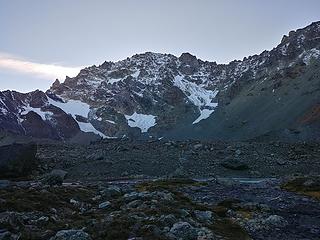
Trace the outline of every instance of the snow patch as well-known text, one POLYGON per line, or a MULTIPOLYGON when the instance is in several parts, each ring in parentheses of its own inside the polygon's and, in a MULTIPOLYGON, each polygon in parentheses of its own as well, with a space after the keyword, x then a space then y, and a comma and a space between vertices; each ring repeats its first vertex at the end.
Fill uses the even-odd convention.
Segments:
POLYGON ((156 117, 152 115, 139 114, 135 112, 131 115, 125 115, 125 117, 127 120, 129 126, 132 127, 136 127, 140 128, 142 133, 144 133, 148 131, 148 129, 156 125, 156 117))
POLYGON ((140 97, 143 97, 144 96, 143 93, 134 91, 132 91, 134 94, 140 97))
POLYGON ((86 132, 92 132, 98 135, 99 135, 104 138, 106 138, 108 137, 99 131, 95 129, 91 123, 85 123, 77 121, 78 124, 81 130, 81 131, 86 132))
POLYGON ((139 76, 140 72, 140 70, 137 70, 135 73, 131 74, 132 77, 137 78, 139 76))
POLYGON ((214 112, 214 108, 218 107, 218 103, 213 102, 213 101, 216 96, 218 92, 218 90, 212 91, 213 90, 208 90, 201 86, 189 81, 185 80, 183 76, 179 75, 175 77, 174 82, 174 86, 176 86, 185 93, 185 94, 192 103, 199 108, 200 114, 200 116, 192 123, 195 124, 202 120, 207 118, 214 112))
POLYGON ((117 123, 111 120, 105 120, 108 122, 112 124, 116 124, 117 123))
POLYGON ((46 120, 50 120, 53 114, 54 113, 50 112, 41 111, 41 108, 34 108, 29 105, 28 105, 24 107, 23 106, 24 110, 20 112, 21 115, 25 115, 30 112, 32 111, 39 115, 44 121, 46 120))
POLYGON ((69 100, 65 102, 61 102, 52 100, 53 99, 48 98, 49 100, 49 104, 51 104, 62 109, 65 112, 72 115, 75 119, 76 115, 78 115, 87 118, 90 111, 90 107, 89 105, 78 100, 69 100))
POLYGON ((78 100, 69 100, 65 102, 61 102, 55 101, 49 98, 49 104, 51 104, 57 107, 58 107, 68 114, 71 114, 72 116, 77 122, 79 126, 81 131, 86 132, 92 132, 99 135, 104 138, 108 137, 96 129, 94 127, 91 123, 86 123, 80 122, 76 120, 76 115, 82 116, 83 117, 88 118, 88 117, 90 110, 90 106, 87 104, 78 100))
POLYGON ((8 110, 4 108, 0 107, 0 111, 3 115, 7 115, 8 114, 8 110))
POLYGON ((311 49, 307 51, 306 51, 299 55, 299 58, 302 58, 303 62, 308 65, 309 64, 310 64, 312 59, 319 59, 320 57, 320 50, 319 50, 315 48, 314 48, 312 49, 311 49))
POLYGON ((280 50, 282 54, 282 55, 286 56, 287 55, 287 51, 290 44, 289 42, 287 43, 281 47, 280 46, 280 50))
MULTIPOLYGON (((126 78, 111 78, 106 81, 110 84, 111 84, 119 82, 124 80, 126 78)), ((133 74, 131 74, 132 77, 137 79, 140 73, 140 70, 136 70, 133 74)))
POLYGON ((7 115, 8 114, 8 110, 6 105, 0 97, 0 102, 2 106, 3 104, 3 108, 1 105, 0 107, 0 111, 1 111, 3 115, 7 115))
POLYGON ((214 110, 204 109, 202 110, 200 110, 200 116, 191 124, 195 124, 200 122, 201 120, 206 119, 214 112, 214 110))
POLYGON ((120 79, 109 79, 108 82, 109 83, 111 84, 116 83, 123 80, 123 78, 118 78, 120 79))

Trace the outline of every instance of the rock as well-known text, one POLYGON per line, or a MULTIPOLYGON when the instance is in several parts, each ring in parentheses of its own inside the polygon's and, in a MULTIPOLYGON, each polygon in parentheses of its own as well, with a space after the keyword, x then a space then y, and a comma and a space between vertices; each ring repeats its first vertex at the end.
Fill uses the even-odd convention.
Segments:
POLYGON ((146 235, 151 236, 155 239, 161 239, 161 230, 155 225, 145 225, 141 227, 141 229, 146 235))
POLYGON ((196 144, 193 146, 194 150, 198 150, 203 148, 203 144, 199 143, 200 144, 196 144))
POLYGON ((51 238, 49 239, 51 240, 91 240, 91 238, 87 233, 82 230, 62 230, 58 232, 57 232, 55 236, 51 238))
POLYGON ((130 151, 130 148, 125 146, 120 145, 120 146, 117 147, 117 151, 119 152, 123 152, 130 151))
POLYGON ((288 225, 288 223, 283 217, 276 215, 272 215, 266 218, 262 218, 250 219, 246 224, 248 229, 253 232, 260 231, 269 231, 272 229, 278 228, 282 228, 288 225))
POLYGON ((288 225, 288 223, 283 217, 276 215, 272 215, 268 217, 265 221, 266 224, 279 228, 284 227, 287 225, 288 225))
POLYGON ((245 170, 249 169, 249 166, 245 163, 240 160, 236 159, 231 159, 227 160, 221 163, 222 166, 228 169, 237 170, 245 170))
POLYGON ((159 192, 153 192, 152 195, 153 198, 163 201, 165 201, 169 202, 174 201, 174 198, 172 193, 168 192, 163 192, 157 191, 159 192))
POLYGON ((188 222, 178 222, 177 224, 176 222, 170 230, 170 233, 178 239, 185 240, 193 240, 197 239, 197 232, 195 228, 191 226, 188 222))
POLYGON ((127 171, 125 171, 121 173, 122 178, 123 177, 127 177, 129 174, 129 172, 127 171))
POLYGON ((241 155, 242 151, 239 149, 238 148, 235 152, 235 153, 237 156, 241 155))
POLYGON ((0 189, 4 189, 10 187, 11 186, 11 182, 8 180, 0 180, 0 189))
POLYGON ((287 162, 285 160, 279 159, 276 161, 278 165, 285 165, 287 162))
POLYGON ((69 202, 75 206, 81 205, 80 204, 80 202, 74 199, 70 199, 70 201, 69 202))
POLYGON ((118 197, 122 195, 122 191, 119 187, 115 186, 109 186, 109 187, 100 191, 100 194, 105 198, 109 199, 118 197))
POLYGON ((180 166, 173 171, 175 172, 170 173, 169 177, 176 178, 183 178, 187 177, 187 175, 183 167, 184 166, 180 166))
POLYGON ((63 179, 65 179, 66 175, 67 177, 68 172, 60 169, 55 169, 51 171, 52 176, 53 175, 56 175, 62 178, 63 179))
POLYGON ((33 144, 13 144, 9 145, 0 147, 0 178, 5 178, 28 177, 38 166, 38 160, 36 157, 37 150, 37 146, 33 144))
POLYGON ((198 221, 202 222, 203 223, 212 223, 213 219, 213 213, 210 211, 201 211, 195 210, 197 211, 194 211, 196 217, 198 221))
POLYGON ((142 199, 146 198, 147 194, 146 192, 137 192, 133 191, 135 192, 131 192, 124 195, 123 198, 124 201, 129 202, 134 201, 132 200, 142 199))
POLYGON ((159 218, 159 222, 165 226, 169 226, 171 227, 174 223, 178 222, 177 221, 176 217, 172 214, 168 214, 170 215, 163 215, 159 218))
POLYGON ((95 152, 86 157, 88 160, 94 161, 103 160, 105 156, 105 153, 102 151, 98 151, 96 152, 95 152))
POLYGON ((178 211, 181 216, 181 217, 185 218, 190 216, 190 214, 188 210, 184 209, 179 209, 178 211))
POLYGON ((11 233, 11 232, 4 230, 5 231, 1 231, 3 229, 0 229, 0 236, 0 240, 18 240, 19 238, 20 237, 16 235, 11 233))
POLYGON ((43 176, 41 181, 43 184, 52 186, 57 185, 62 185, 63 181, 65 178, 67 174, 67 172, 63 170, 57 169, 55 169, 50 172, 50 173, 43 176))
POLYGON ((256 170, 252 170, 251 172, 250 170, 250 175, 254 177, 261 177, 262 176, 261 172, 260 172, 256 170))
POLYGON ((123 196, 123 199, 125 202, 129 202, 140 199, 141 200, 145 201, 146 200, 158 200, 162 202, 164 201, 166 202, 170 202, 174 200, 173 194, 171 193, 157 191, 155 192, 132 192, 128 193, 123 196))
POLYGON ((197 71, 199 67, 199 63, 196 57, 192 55, 189 53, 182 53, 182 54, 179 58, 180 62, 181 60, 181 64, 179 68, 179 69, 182 73, 187 74, 187 75, 192 74, 197 71))
POLYGON ((111 203, 109 201, 105 201, 107 202, 100 203, 98 207, 100 209, 106 209, 111 207, 111 203))
POLYGON ((199 229, 197 235, 198 235, 197 240, 214 240, 218 239, 212 231, 207 228, 206 228, 202 227, 204 228, 199 229))
POLYGON ((142 205, 144 203, 140 200, 135 200, 130 202, 125 206, 128 208, 136 208, 142 205))
POLYGON ((50 173, 43 176, 41 181, 43 184, 52 186, 57 185, 62 185, 64 179, 67 173, 66 171, 60 170, 54 170, 50 172, 50 173))

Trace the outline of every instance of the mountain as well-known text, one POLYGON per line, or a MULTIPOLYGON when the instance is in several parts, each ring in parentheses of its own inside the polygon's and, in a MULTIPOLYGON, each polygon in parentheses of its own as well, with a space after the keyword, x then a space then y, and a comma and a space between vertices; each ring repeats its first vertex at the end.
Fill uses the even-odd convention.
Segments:
POLYGON ((0 92, 0 130, 17 134, 40 138, 69 139, 87 132, 92 132, 102 137, 120 137, 127 136, 137 138, 150 137, 159 138, 164 137, 182 139, 190 138, 232 140, 246 140, 251 139, 320 140, 320 22, 315 22, 305 28, 294 31, 283 37, 280 44, 270 51, 225 64, 203 61, 188 53, 184 53, 179 57, 170 54, 150 53, 138 54, 118 62, 105 62, 99 66, 93 66, 82 69, 76 77, 72 78, 67 77, 61 84, 57 79, 46 93, 39 90, 24 94, 12 91, 0 92))

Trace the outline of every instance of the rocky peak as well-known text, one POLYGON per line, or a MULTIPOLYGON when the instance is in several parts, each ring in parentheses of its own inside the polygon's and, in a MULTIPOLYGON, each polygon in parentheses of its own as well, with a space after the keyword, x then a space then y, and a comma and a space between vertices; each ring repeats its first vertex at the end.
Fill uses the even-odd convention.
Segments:
POLYGON ((182 53, 180 57, 179 58, 180 61, 184 63, 188 63, 197 61, 197 57, 187 52, 186 53, 182 53))
POLYGON ((277 48, 281 53, 283 55, 290 55, 294 57, 295 57, 305 51, 311 50, 311 49, 319 47, 320 22, 315 22, 310 25, 304 28, 293 31, 290 31, 288 35, 284 35, 280 43, 277 48))
POLYGON ((45 93, 39 90, 37 90, 30 93, 29 101, 30 101, 29 103, 31 107, 36 108, 41 108, 47 101, 47 97, 45 93))
MULTIPOLYGON (((24 94, 11 92, 0 95, 3 99, 0 103, 0 114, 15 109, 15 114, 23 113, 31 107, 36 109, 43 118, 37 120, 46 121, 52 126, 57 119, 57 115, 62 113, 54 107, 48 108, 51 104, 68 114, 72 107, 86 109, 83 113, 75 112, 71 114, 74 119, 73 125, 78 124, 83 131, 96 131, 99 135, 112 137, 148 135, 157 136, 164 132, 174 129, 180 126, 191 126, 199 124, 204 120, 213 117, 217 109, 223 109, 245 89, 251 84, 270 84, 271 91, 284 86, 283 79, 287 76, 294 78, 303 75, 314 60, 320 59, 320 23, 316 22, 305 28, 290 32, 288 36, 284 36, 280 44, 270 51, 264 52, 225 64, 218 64, 214 62, 203 61, 189 53, 183 53, 179 58, 173 55, 149 52, 134 55, 118 62, 105 62, 100 65, 95 65, 82 69, 78 75, 72 78, 68 77, 61 83, 57 79, 46 93, 36 92, 24 94), (47 112, 55 112, 49 120, 45 118, 47 112), (15 108, 8 106, 20 106, 15 108)), ((256 86, 256 88, 265 91, 265 87, 256 86)), ((251 89, 247 96, 252 96, 251 89)), ((16 124, 20 126, 19 118, 16 124)), ((74 132, 78 131, 74 126, 74 132)), ((9 124, 8 115, 6 120, 9 124)))
POLYGON ((180 71, 185 74, 190 75, 196 72, 199 68, 200 64, 196 56, 192 55, 189 53, 182 53, 182 54, 179 58, 181 64, 179 68, 180 71))
POLYGON ((107 61, 109 62, 105 61, 104 63, 99 66, 100 68, 105 69, 111 69, 111 68, 113 64, 113 62, 107 61))
POLYGON ((59 80, 57 78, 54 83, 52 85, 53 88, 55 88, 59 86, 61 84, 59 80))

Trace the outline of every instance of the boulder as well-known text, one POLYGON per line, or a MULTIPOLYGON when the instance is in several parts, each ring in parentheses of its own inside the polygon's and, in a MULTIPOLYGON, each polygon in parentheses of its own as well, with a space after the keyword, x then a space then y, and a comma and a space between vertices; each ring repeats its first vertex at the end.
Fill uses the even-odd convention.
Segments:
POLYGON ((178 222, 177 224, 176 222, 170 230, 170 234, 172 234, 175 238, 179 239, 188 240, 196 240, 197 238, 197 232, 196 228, 192 227, 188 222, 178 222))
POLYGON ((159 218, 159 222, 163 225, 165 226, 169 226, 171 227, 174 223, 178 222, 177 221, 176 217, 172 214, 168 214, 170 215, 163 215, 159 218))
POLYGON ((288 224, 287 219, 286 221, 283 217, 276 215, 272 215, 266 218, 261 218, 251 219, 246 223, 247 227, 250 231, 255 232, 263 230, 265 231, 269 231, 272 229, 279 229, 287 226, 288 224))
POLYGON ((202 211, 196 210, 195 212, 194 210, 195 217, 196 215, 197 220, 203 223, 208 223, 206 224, 212 223, 213 219, 213 212, 209 211, 202 211))
POLYGON ((174 178, 186 178, 188 175, 184 169, 183 166, 180 166, 173 171, 175 172, 170 173, 169 177, 174 178))
POLYGON ((116 198, 122 195, 122 192, 120 188, 116 186, 109 186, 109 187, 100 191, 100 194, 105 198, 109 199, 116 198))
POLYGON ((58 169, 54 169, 48 174, 44 175, 41 181, 44 185, 45 184, 52 186, 57 185, 62 185, 63 181, 65 178, 67 174, 67 172, 63 170, 58 169))
POLYGON ((235 170, 245 170, 249 169, 249 166, 247 164, 240 160, 236 159, 229 159, 221 163, 222 166, 228 169, 235 170))
POLYGON ((65 179, 66 175, 67 177, 68 172, 60 169, 53 169, 50 174, 59 176, 60 177, 63 179, 65 179))
POLYGON ((13 144, 9 145, 0 147, 0 179, 7 178, 21 178, 28 177, 38 166, 38 159, 36 158, 37 148, 36 144, 13 144))
POLYGON ((111 203, 108 201, 104 202, 103 202, 99 204, 98 208, 101 209, 106 209, 111 207, 111 203))
POLYGON ((199 150, 203 148, 203 144, 199 143, 200 144, 196 144, 192 147, 196 150, 199 150))
POLYGON ((56 233, 57 234, 53 237, 49 239, 51 240, 91 240, 91 237, 87 233, 82 230, 76 230, 70 229, 72 230, 62 230, 56 233))
POLYGON ((58 175, 46 174, 41 180, 42 184, 52 186, 61 186, 63 183, 63 179, 59 176, 58 175))
POLYGON ((283 217, 276 215, 272 215, 268 217, 265 221, 266 224, 274 227, 279 228, 284 227, 288 225, 288 223, 283 217))
POLYGON ((8 180, 0 180, 0 189, 5 189, 11 186, 11 182, 8 180))

